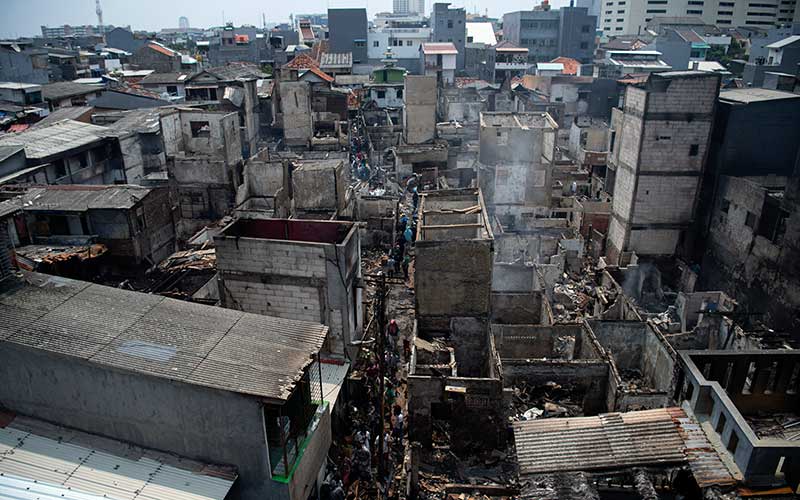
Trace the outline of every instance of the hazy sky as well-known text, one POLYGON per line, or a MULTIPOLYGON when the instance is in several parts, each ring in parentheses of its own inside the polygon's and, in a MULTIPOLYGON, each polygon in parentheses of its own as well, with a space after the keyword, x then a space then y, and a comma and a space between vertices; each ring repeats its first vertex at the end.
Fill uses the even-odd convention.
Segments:
MULTIPOLYGON (((178 16, 188 16, 192 27, 203 27, 222 24, 224 10, 225 20, 237 24, 261 25, 261 14, 265 13, 268 22, 288 21, 289 14, 324 12, 327 8, 350 7, 366 7, 370 16, 378 12, 391 10, 393 0, 263 0, 259 1, 249 0, 101 0, 105 24, 120 25, 130 25, 134 29, 157 30, 164 27, 178 27, 178 16)), ((40 25, 55 26, 65 24, 96 24, 95 0, 0 0, 0 37, 32 36, 41 33, 40 25)), ((467 8, 471 13, 478 9, 482 14, 487 7, 490 15, 498 16, 505 12, 530 9, 540 1, 516 0, 452 0, 453 5, 467 8)), ((556 7, 567 4, 569 0, 553 0, 552 4, 556 7)), ((425 0, 428 12, 433 0, 425 0)))

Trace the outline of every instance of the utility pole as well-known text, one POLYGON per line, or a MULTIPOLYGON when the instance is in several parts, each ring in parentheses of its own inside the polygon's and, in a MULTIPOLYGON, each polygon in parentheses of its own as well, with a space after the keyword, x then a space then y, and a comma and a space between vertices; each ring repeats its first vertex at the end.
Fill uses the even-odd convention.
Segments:
POLYGON ((384 349, 385 342, 386 318, 385 312, 386 304, 386 277, 384 273, 381 273, 379 278, 377 294, 378 302, 378 344, 380 377, 379 386, 380 408, 380 430, 378 444, 378 477, 382 479, 385 473, 384 453, 383 453, 385 437, 385 379, 386 371, 384 349))

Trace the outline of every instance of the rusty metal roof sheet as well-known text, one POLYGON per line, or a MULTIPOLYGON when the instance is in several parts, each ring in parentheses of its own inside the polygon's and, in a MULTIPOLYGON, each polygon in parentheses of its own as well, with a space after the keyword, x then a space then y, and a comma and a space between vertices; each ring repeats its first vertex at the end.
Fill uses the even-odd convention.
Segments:
POLYGON ((0 344, 8 342, 82 359, 88 362, 214 388, 277 400, 285 401, 324 342, 329 328, 317 323, 282 319, 182 301, 36 273, 25 273, 19 281, 6 280, 0 284, 0 344))
POLYGON ((623 468, 640 465, 680 464, 686 462, 685 446, 670 412, 667 408, 623 413, 610 413, 592 417, 562 418, 519 422, 513 423, 519 465, 520 475, 569 471, 585 471, 623 468))
POLYGON ((681 408, 668 408, 667 410, 678 427, 679 433, 684 441, 685 451, 691 471, 698 485, 703 488, 715 485, 732 485, 737 482, 708 439, 700 424, 693 419, 688 417, 681 408))

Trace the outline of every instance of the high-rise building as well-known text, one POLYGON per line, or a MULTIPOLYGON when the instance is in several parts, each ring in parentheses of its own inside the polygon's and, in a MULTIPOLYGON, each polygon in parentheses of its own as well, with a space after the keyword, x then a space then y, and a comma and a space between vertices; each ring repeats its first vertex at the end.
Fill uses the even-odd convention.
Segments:
POLYGON ((737 27, 746 26, 760 28, 768 28, 777 24, 796 22, 800 17, 800 5, 794 0, 779 0, 774 2, 760 3, 749 0, 600 0, 600 28, 608 35, 625 35, 642 33, 649 22, 658 17, 676 18, 697 17, 704 23, 721 27, 737 27))
POLYGON ((414 14, 425 15, 425 0, 393 0, 393 14, 414 14))
POLYGON ((178 24, 180 29, 188 29, 190 26, 189 19, 185 16, 181 16, 180 18, 179 16, 178 24))
POLYGON ((65 25, 54 27, 43 26, 41 28, 42 36, 45 38, 57 38, 69 36, 83 37, 90 36, 100 36, 109 32, 114 29, 114 25, 104 25, 100 26, 86 25, 65 25))
POLYGON ((508 13, 503 16, 503 38, 527 50, 529 62, 547 62, 559 56, 572 58, 588 64, 593 59, 595 32, 597 22, 595 17, 590 15, 586 7, 564 7, 557 10, 551 10, 547 8, 539 8, 529 11, 519 11, 508 13))
POLYGON ((362 8, 328 9, 329 44, 330 52, 340 53, 347 52, 352 52, 352 59, 354 64, 366 64, 368 60, 367 42, 368 24, 366 9, 362 8))
POLYGON ((607 238, 607 257, 615 263, 623 252, 634 252, 640 256, 670 256, 678 254, 690 244, 687 233, 694 221, 711 134, 715 105, 719 92, 720 78, 718 74, 696 71, 652 73, 644 86, 627 86, 622 109, 613 108, 611 124, 611 153, 608 159, 606 186, 613 185, 612 215, 607 238))

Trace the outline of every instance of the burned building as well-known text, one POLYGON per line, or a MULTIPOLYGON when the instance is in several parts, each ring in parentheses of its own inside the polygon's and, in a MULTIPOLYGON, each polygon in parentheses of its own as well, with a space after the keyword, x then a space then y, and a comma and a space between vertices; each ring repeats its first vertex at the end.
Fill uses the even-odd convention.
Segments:
POLYGON ((630 86, 626 90, 623 110, 615 109, 612 118, 612 146, 608 162, 609 176, 614 176, 613 207, 608 236, 607 256, 614 263, 624 251, 633 251, 642 256, 671 256, 682 251, 692 238, 688 231, 695 217, 701 181, 710 141, 715 105, 719 91, 719 75, 696 71, 653 73, 642 87, 630 86))
POLYGON ((493 237, 480 189, 465 189, 424 193, 419 209, 420 219, 415 246, 416 335, 418 339, 413 349, 408 380, 409 418, 412 440, 430 444, 432 426, 436 420, 447 420, 458 437, 452 443, 457 447, 473 442, 495 447, 506 441, 501 427, 503 394, 499 360, 489 328, 489 316, 491 305, 491 288, 493 237), (475 435, 473 429, 481 429, 481 435, 475 435))
POLYGON ((214 239, 217 255, 220 296, 225 307, 287 319, 318 322, 329 326, 330 332, 326 351, 351 358, 355 355, 357 348, 353 342, 361 339, 362 321, 361 289, 358 284, 360 273, 360 243, 357 225, 344 222, 257 218, 240 218, 227 225, 214 239))
POLYGON ((165 188, 147 188, 131 185, 92 186, 86 185, 64 185, 31 188, 19 198, 5 202, 18 205, 22 212, 12 230, 12 239, 20 264, 27 268, 74 276, 91 276, 102 269, 123 274, 135 274, 154 265, 175 251, 175 230, 169 190, 165 188), (67 261, 70 254, 81 252, 84 247, 108 258, 103 266, 82 265, 67 261))
POLYGON ((224 66, 209 68, 188 77, 185 81, 185 98, 187 103, 199 103, 209 111, 224 112, 236 112, 239 117, 238 124, 241 142, 242 156, 246 158, 256 153, 260 134, 259 104, 257 80, 266 77, 255 64, 232 63, 224 66))
POLYGON ((180 214, 178 229, 179 238, 184 239, 202 227, 220 219, 231 211, 234 206, 236 189, 242 184, 242 160, 238 113, 215 112, 192 109, 182 109, 175 113, 162 117, 161 128, 165 138, 165 151, 170 159, 168 168, 169 181, 177 195, 180 214))
POLYGON ((485 194, 488 210, 499 218, 503 225, 524 227, 530 218, 550 216, 553 166, 558 126, 547 113, 494 113, 481 113, 479 184, 485 194))
POLYGON ((437 95, 436 77, 428 76, 405 75, 403 116, 404 132, 404 141, 408 144, 417 144, 429 142, 434 138, 435 134, 437 95))
POLYGON ((793 350, 730 351, 707 350, 703 351, 684 351, 680 353, 685 378, 681 388, 680 400, 689 407, 706 432, 713 436, 725 448, 736 465, 747 485, 754 488, 774 488, 785 493, 796 492, 800 478, 800 446, 795 439, 796 432, 791 424, 797 422, 797 408, 798 374, 800 367, 797 354, 793 350), (763 417, 766 413, 773 417, 765 423, 763 417))

